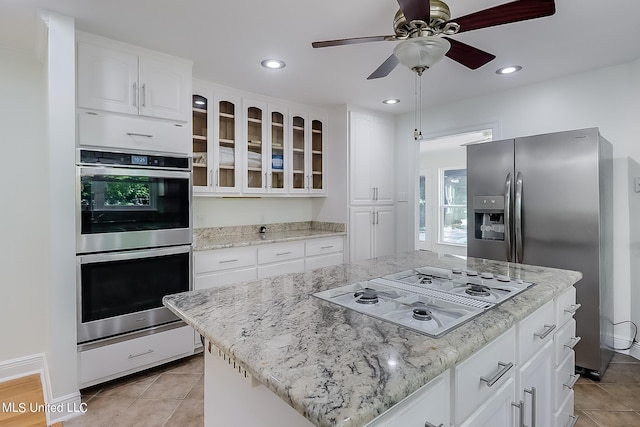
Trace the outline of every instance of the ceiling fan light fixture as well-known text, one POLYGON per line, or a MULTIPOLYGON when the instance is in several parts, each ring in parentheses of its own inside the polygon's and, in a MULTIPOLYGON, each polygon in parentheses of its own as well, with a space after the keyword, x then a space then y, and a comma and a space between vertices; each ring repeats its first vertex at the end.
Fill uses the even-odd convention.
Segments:
POLYGON ((512 74, 521 70, 523 66, 515 65, 511 65, 513 66, 508 66, 500 68, 501 69, 496 70, 496 74, 504 75, 507 74, 512 74))
POLYGON ((396 98, 392 98, 394 99, 386 99, 382 101, 383 104, 390 105, 396 104, 400 102, 400 100, 396 98))
POLYGON ((285 67, 286 65, 284 61, 276 59, 266 59, 262 61, 261 60, 261 64, 264 68, 273 69, 281 69, 285 67))
POLYGON ((432 36, 416 37, 405 40, 397 44, 393 52, 401 64, 412 70, 423 70, 431 67, 442 59, 451 47, 451 44, 446 39, 432 36))

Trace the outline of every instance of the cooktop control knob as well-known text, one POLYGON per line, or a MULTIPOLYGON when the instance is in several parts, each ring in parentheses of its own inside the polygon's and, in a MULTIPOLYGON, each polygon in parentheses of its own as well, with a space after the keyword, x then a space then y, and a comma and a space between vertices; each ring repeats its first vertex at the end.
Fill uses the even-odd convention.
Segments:
POLYGON ((486 279, 493 279, 493 274, 489 272, 483 272, 479 275, 483 278, 486 279))
POLYGON ((498 281, 503 282, 509 282, 510 280, 510 278, 508 276, 504 275, 499 275, 496 277, 498 281))
POLYGON ((467 270, 466 273, 467 276, 476 276, 479 274, 475 271, 471 270, 467 270))
POLYGON ((453 274, 462 274, 462 269, 457 268, 453 268, 452 271, 453 274))

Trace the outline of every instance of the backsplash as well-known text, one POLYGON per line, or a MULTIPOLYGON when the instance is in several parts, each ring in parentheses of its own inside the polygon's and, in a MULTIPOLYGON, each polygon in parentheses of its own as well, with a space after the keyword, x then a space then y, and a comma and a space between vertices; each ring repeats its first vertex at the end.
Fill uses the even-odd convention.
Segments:
POLYGON ((231 236, 259 234, 262 226, 266 227, 266 233, 282 232, 304 230, 318 230, 336 232, 346 232, 346 225, 342 223, 325 222, 315 221, 300 221, 298 222, 275 223, 267 224, 232 226, 203 228, 197 228, 193 230, 194 236, 194 240, 214 237, 221 238, 225 236, 231 236))

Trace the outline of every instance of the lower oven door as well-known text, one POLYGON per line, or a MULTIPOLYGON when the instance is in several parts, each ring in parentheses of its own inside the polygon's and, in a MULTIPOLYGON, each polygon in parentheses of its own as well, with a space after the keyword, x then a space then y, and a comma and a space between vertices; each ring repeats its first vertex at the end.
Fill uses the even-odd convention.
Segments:
POLYGON ((191 262, 192 249, 191 244, 171 247, 85 255, 77 256, 78 344, 93 341, 178 321, 176 316, 162 304, 162 296, 191 290, 192 286, 191 262))

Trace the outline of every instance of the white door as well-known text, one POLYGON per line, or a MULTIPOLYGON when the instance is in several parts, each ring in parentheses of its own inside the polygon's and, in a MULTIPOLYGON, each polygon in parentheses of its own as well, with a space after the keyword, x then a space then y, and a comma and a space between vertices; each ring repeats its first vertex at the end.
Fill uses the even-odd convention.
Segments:
POLYGON ((375 208, 375 215, 373 228, 375 241, 375 247, 373 257, 377 257, 391 255, 395 253, 395 214, 393 206, 380 206, 375 208))
POLYGON ((165 119, 177 120, 187 122, 189 121, 191 92, 191 70, 189 66, 177 63, 171 63, 147 57, 139 57, 139 107, 140 115, 165 119))
POLYGON ((518 400, 524 402, 524 424, 528 426, 550 426, 552 421, 552 414, 554 410, 552 403, 552 377, 553 367, 553 361, 552 342, 548 342, 546 346, 519 369, 518 396, 518 400), (535 413, 532 411, 535 406, 535 413))
POLYGON ((77 63, 77 95, 79 107, 136 115, 138 114, 137 97, 138 57, 135 55, 82 42, 78 42, 77 63))
POLYGON ((373 153, 376 149, 375 138, 375 134, 373 130, 374 122, 372 117, 360 113, 350 112, 350 195, 352 204, 371 204, 374 198, 373 169, 373 153))
POLYGON ((374 213, 372 207, 352 207, 350 210, 350 241, 350 261, 357 261, 366 259, 370 259, 373 255, 373 231, 374 213))
POLYGON ((517 426, 518 414, 518 409, 511 404, 515 401, 514 385, 514 381, 510 378, 492 397, 473 414, 462 423, 459 427, 513 427, 517 426))
POLYGON ((394 200, 393 196, 395 185, 394 175, 395 167, 395 147, 394 123, 390 121, 376 118, 374 122, 372 140, 376 144, 371 144, 371 147, 367 147, 371 152, 373 162, 372 167, 372 175, 373 185, 375 189, 375 200, 377 204, 392 204, 394 200))

